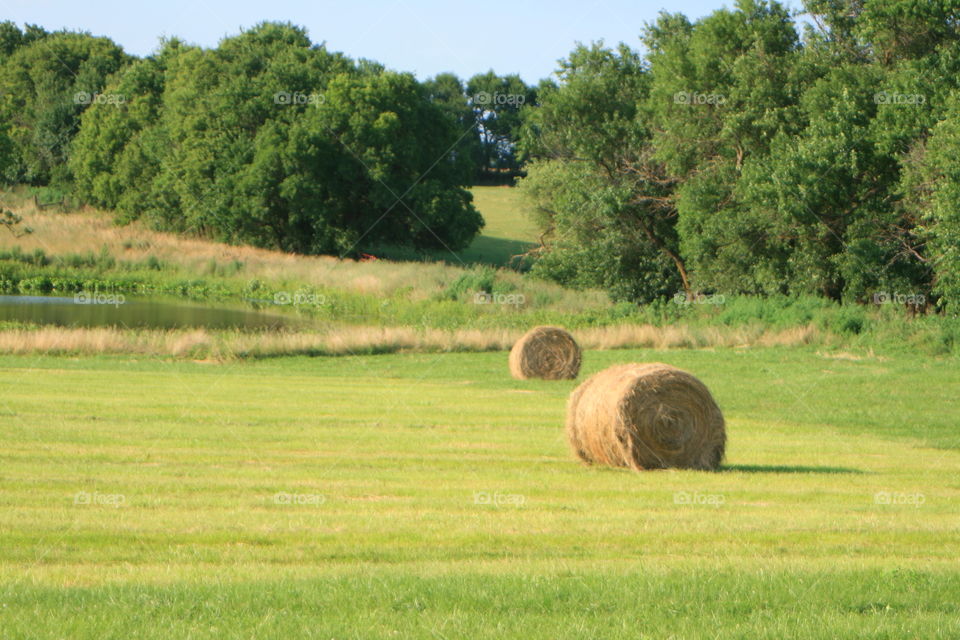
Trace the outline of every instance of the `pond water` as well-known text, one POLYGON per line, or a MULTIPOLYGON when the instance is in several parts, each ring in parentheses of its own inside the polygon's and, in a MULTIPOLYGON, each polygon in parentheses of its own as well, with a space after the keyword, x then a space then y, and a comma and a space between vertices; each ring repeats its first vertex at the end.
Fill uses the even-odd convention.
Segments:
POLYGON ((242 329, 246 330, 277 329, 303 324, 298 319, 248 308, 204 305, 174 299, 152 298, 139 298, 115 294, 80 294, 68 297, 52 296, 0 295, 0 321, 16 321, 35 324, 86 327, 114 327, 171 329, 179 328, 242 329))

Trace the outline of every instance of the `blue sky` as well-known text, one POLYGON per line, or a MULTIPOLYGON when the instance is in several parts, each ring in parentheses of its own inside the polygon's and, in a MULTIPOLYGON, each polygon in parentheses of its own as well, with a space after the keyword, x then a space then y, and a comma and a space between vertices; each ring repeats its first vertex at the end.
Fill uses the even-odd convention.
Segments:
POLYGON ((651 2, 622 0, 544 1, 525 0, 473 2, 450 0, 375 0, 294 2, 287 0, 93 0, 0 0, 0 18, 20 23, 36 23, 48 29, 79 29, 110 37, 131 53, 144 56, 154 50, 161 36, 178 36, 196 45, 215 46, 220 39, 264 20, 288 21, 305 26, 314 42, 326 41, 329 48, 354 57, 372 58, 396 70, 413 72, 422 79, 447 70, 464 77, 493 68, 497 73, 518 73, 529 83, 552 74, 558 59, 565 57, 577 41, 586 42, 602 39, 609 45, 622 41, 639 49, 638 37, 644 23, 653 20, 662 8, 697 18, 724 6, 733 6, 733 0, 656 0, 651 2))

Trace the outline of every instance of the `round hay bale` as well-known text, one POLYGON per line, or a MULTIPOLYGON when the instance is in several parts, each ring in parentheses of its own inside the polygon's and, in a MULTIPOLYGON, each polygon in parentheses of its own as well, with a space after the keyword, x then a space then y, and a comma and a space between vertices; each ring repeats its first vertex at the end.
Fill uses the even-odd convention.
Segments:
POLYGON ((636 470, 669 468, 716 469, 723 458, 726 440, 724 418, 708 389, 694 375, 662 363, 634 363, 611 367, 594 375, 576 388, 568 400, 566 430, 573 452, 586 463, 630 468, 636 470))
POLYGON ((573 379, 577 377, 581 363, 581 350, 571 334, 562 328, 549 326, 540 326, 529 331, 515 343, 511 350, 509 358, 509 368, 512 376, 520 380, 535 378, 550 380, 573 379))

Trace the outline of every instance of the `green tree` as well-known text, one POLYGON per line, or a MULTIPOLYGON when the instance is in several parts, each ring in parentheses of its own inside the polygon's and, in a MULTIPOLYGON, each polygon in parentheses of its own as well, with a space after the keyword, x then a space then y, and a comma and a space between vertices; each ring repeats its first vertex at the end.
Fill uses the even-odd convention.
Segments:
POLYGON ((694 23, 678 14, 664 14, 644 31, 646 59, 626 66, 612 63, 634 55, 622 46, 620 55, 578 48, 560 70, 558 87, 543 86, 538 108, 526 110, 521 148, 537 158, 523 184, 541 213, 546 242, 536 269, 566 282, 604 286, 616 296, 642 300, 660 295, 653 284, 657 263, 626 271, 623 255, 648 255, 651 245, 671 260, 685 289, 756 293, 817 293, 838 299, 863 300, 878 289, 929 291, 935 276, 943 292, 949 277, 934 265, 948 264, 951 217, 947 212, 952 176, 944 149, 951 149, 946 104, 958 88, 957 8, 950 2, 822 0, 808 3, 815 24, 801 41, 789 12, 777 2, 739 0, 733 10, 720 10, 694 23), (940 132, 932 147, 925 143, 935 129, 940 132))
POLYGON ((326 99, 315 112, 307 113, 304 123, 308 140, 326 140, 333 150, 323 156, 335 164, 337 179, 321 179, 316 172, 325 163, 311 163, 302 154, 300 168, 318 187, 325 225, 337 220, 340 236, 334 239, 337 252, 354 251, 363 244, 408 244, 419 249, 463 249, 483 226, 482 218, 472 205, 470 193, 464 188, 470 183, 472 164, 469 157, 456 149, 465 137, 456 120, 428 99, 427 91, 411 75, 387 72, 377 76, 357 77, 343 74, 332 80, 325 93, 326 99))
POLYGON ((442 108, 456 124, 457 130, 461 132, 462 140, 456 145, 456 153, 471 164, 470 176, 478 175, 483 162, 484 152, 479 131, 477 129, 476 115, 464 84, 454 73, 442 73, 424 82, 430 100, 442 108))
POLYGON ((281 176, 272 175, 271 188, 259 193, 252 188, 264 181, 259 173, 272 167, 263 157, 277 155, 286 143, 275 136, 285 133, 306 110, 316 109, 323 87, 332 75, 351 69, 347 59, 313 46, 303 29, 287 24, 264 23, 237 36, 225 39, 216 50, 184 49, 172 57, 166 71, 161 116, 158 123, 167 146, 147 197, 146 217, 163 228, 206 235, 230 242, 242 242, 302 251, 302 239, 295 242, 288 236, 285 202, 277 194, 281 176))
POLYGON ((774 289, 782 284, 782 275, 773 273, 769 262, 777 258, 776 250, 761 243, 767 227, 775 222, 767 212, 756 216, 736 188, 747 167, 767 156, 771 140, 781 131, 789 132, 803 119, 796 106, 803 75, 796 59, 800 44, 787 11, 780 4, 740 0, 734 10, 719 10, 694 24, 682 16, 664 14, 644 34, 652 80, 648 106, 653 124, 652 155, 675 186, 670 196, 678 215, 679 251, 691 273, 690 286, 698 290, 749 291, 774 289))
POLYGON ((954 314, 960 313, 960 155, 957 151, 960 147, 960 91, 949 99, 947 114, 934 128, 928 140, 913 153, 904 173, 905 202, 917 208, 921 217, 919 233, 925 244, 919 257, 933 272, 933 292, 941 296, 941 304, 954 314))
POLYGON ((107 78, 130 60, 110 39, 93 37, 88 34, 61 32, 31 39, 27 36, 28 43, 15 49, 3 62, 0 72, 0 87, 3 93, 0 115, 10 126, 10 135, 14 148, 14 161, 7 173, 8 180, 36 184, 68 181, 67 156, 70 142, 77 131, 81 114, 101 93, 107 78))
POLYGON ((472 177, 469 154, 457 150, 461 138, 455 109, 436 100, 411 75, 386 72, 374 62, 356 63, 311 43, 304 30, 289 24, 264 23, 207 51, 169 41, 157 56, 138 62, 111 78, 111 90, 130 97, 119 109, 98 105, 87 113, 72 150, 77 192, 90 202, 118 210, 122 219, 143 217, 159 228, 297 252, 356 254, 365 243, 388 242, 420 248, 463 248, 483 224, 464 187, 472 177))
POLYGON ((0 65, 8 57, 20 48, 49 35, 43 28, 35 25, 26 25, 25 29, 21 30, 16 24, 11 21, 0 22, 0 65))
POLYGON ((638 55, 623 45, 614 51, 597 44, 577 47, 560 66, 558 86, 542 85, 539 107, 526 111, 521 143, 522 151, 534 157, 520 186, 537 209, 544 242, 534 271, 570 285, 604 287, 617 299, 646 301, 674 293, 687 285, 687 273, 681 257, 675 228, 676 212, 670 196, 675 183, 664 173, 662 164, 652 159, 650 117, 643 107, 651 83, 638 55))
POLYGON ((74 181, 74 192, 86 202, 116 211, 122 221, 137 218, 147 207, 147 198, 160 167, 160 163, 168 149, 168 139, 161 122, 166 73, 185 47, 177 39, 165 42, 157 55, 135 62, 113 76, 104 90, 105 95, 123 96, 120 104, 93 104, 83 113, 80 130, 72 142, 69 164, 74 181))
POLYGON ((514 173, 520 168, 521 162, 516 148, 522 123, 520 112, 524 105, 534 105, 537 99, 536 88, 529 86, 517 75, 499 76, 492 71, 474 76, 467 83, 466 90, 473 110, 477 133, 480 140, 480 155, 478 161, 482 177, 493 177, 503 172, 514 173))

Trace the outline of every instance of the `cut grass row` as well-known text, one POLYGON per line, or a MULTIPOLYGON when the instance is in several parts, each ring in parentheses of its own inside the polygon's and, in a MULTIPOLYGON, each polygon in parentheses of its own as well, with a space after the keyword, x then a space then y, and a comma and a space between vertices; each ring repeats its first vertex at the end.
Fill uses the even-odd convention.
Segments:
POLYGON ((684 639, 833 640, 849 638, 952 639, 960 632, 952 595, 960 591, 958 574, 902 568, 861 571, 826 569, 815 572, 785 572, 777 569, 665 572, 626 562, 627 573, 570 568, 529 576, 514 571, 506 574, 483 572, 436 576, 418 566, 404 569, 369 569, 352 575, 198 585, 134 585, 72 589, 26 588, 6 600, 7 631, 15 638, 300 638, 369 640, 378 638, 567 639, 684 639))
MULTIPOLYGON (((185 329, 181 330, 131 329, 109 327, 91 328, 48 326, 7 326, 0 329, 0 354, 38 354, 73 355, 125 354, 223 361, 300 355, 313 356, 346 356, 409 352, 429 353, 507 351, 523 333, 522 329, 468 329, 450 330, 401 327, 332 326, 325 330, 307 329, 264 331, 185 329)), ((827 347, 841 345, 843 340, 835 336, 823 335, 813 327, 770 331, 758 325, 744 327, 694 328, 683 326, 622 325, 574 330, 575 338, 581 346, 591 349, 731 347, 816 344, 827 347)))

